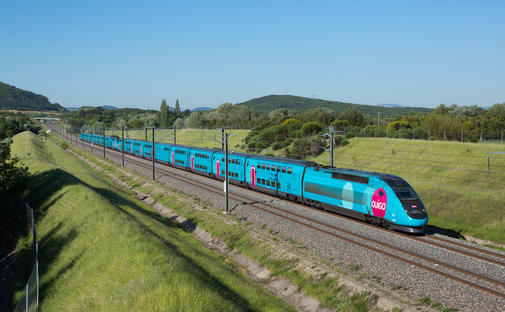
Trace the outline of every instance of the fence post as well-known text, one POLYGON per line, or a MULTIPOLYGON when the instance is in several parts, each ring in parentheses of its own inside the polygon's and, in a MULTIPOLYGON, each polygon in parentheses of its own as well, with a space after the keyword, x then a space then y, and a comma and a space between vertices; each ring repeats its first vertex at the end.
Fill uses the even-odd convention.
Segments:
POLYGON ((39 272, 38 259, 36 259, 36 311, 40 310, 39 309, 39 285, 39 272))
POLYGON ((29 310, 29 286, 28 281, 25 287, 25 311, 28 312, 29 310))

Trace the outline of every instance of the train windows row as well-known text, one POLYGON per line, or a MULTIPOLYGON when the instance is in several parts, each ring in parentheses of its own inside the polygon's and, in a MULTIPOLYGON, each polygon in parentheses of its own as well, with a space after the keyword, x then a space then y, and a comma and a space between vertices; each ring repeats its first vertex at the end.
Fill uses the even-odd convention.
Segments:
POLYGON ((175 150, 174 152, 178 154, 185 155, 186 153, 186 151, 184 150, 175 150))
MULTIPOLYGON (((238 178, 238 173, 233 172, 229 171, 228 173, 230 177, 237 178, 238 178)), ((221 170, 221 175, 225 176, 223 175, 225 175, 225 170, 221 170)))
POLYGON ((342 180, 360 183, 364 184, 368 184, 369 180, 369 178, 368 177, 364 177, 353 175, 335 172, 332 173, 332 178, 342 180))
MULTIPOLYGON (((228 161, 229 163, 234 164, 240 165, 241 164, 241 160, 239 159, 233 159, 229 158, 228 161)), ((224 157, 220 160, 224 163, 225 162, 225 158, 224 157)))
POLYGON ((257 178, 257 184, 260 184, 268 186, 275 187, 279 189, 280 189, 281 185, 279 182, 272 181, 263 179, 257 178))
POLYGON ((206 159, 210 158, 209 157, 209 155, 205 154, 197 153, 195 153, 195 156, 198 157, 206 159))
POLYGON ((208 167, 204 165, 201 165, 197 164, 196 163, 195 168, 202 170, 208 170, 208 167))
POLYGON ((285 173, 292 174, 292 168, 290 167, 283 166, 277 165, 273 165, 262 163, 258 163, 257 166, 258 169, 263 169, 268 170, 285 173))

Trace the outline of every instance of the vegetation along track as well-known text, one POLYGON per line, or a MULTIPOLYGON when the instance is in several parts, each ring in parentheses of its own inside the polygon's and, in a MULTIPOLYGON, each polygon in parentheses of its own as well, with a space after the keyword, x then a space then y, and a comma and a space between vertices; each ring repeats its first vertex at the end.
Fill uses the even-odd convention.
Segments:
MULTIPOLYGON (((505 299, 505 283, 480 274, 477 274, 468 270, 424 256, 420 254, 400 248, 387 243, 345 230, 323 222, 283 209, 279 208, 267 203, 255 203, 248 205, 264 212, 336 238, 375 252, 419 268, 445 277, 457 282, 505 299), (481 281, 485 281, 498 287, 491 288, 482 285, 478 282, 471 281, 466 278, 459 277, 435 268, 433 268, 438 266, 451 270, 481 281), (433 267, 412 260, 407 258, 409 256, 430 263, 433 267), (391 251, 398 252, 407 256, 400 256, 391 251), (382 246, 384 249, 372 246, 374 245, 382 246), (352 239, 346 236, 354 237, 352 239), (386 249, 392 250, 387 252, 386 249)), ((505 263, 500 261, 464 250, 468 249, 489 255, 496 258, 505 259, 503 255, 485 250, 465 245, 466 244, 456 243, 460 247, 464 249, 460 249, 452 247, 429 240, 390 231, 355 220, 349 219, 353 222, 360 222, 360 225, 365 226, 372 227, 377 230, 401 235, 406 239, 413 239, 417 241, 492 263, 501 266, 505 266, 505 263)), ((201 184, 192 179, 168 171, 164 169, 157 168, 156 170, 165 175, 198 188, 221 196, 222 192, 210 186, 201 184)), ((129 161, 143 168, 151 170, 151 165, 144 162, 137 157, 125 153, 125 158, 127 157, 129 161)), ((230 199, 240 202, 251 202, 256 200, 249 197, 238 194, 230 194, 230 199)), ((121 152, 109 149, 107 149, 112 156, 121 158, 121 152)), ((442 240, 451 244, 456 242, 446 240, 442 240)), ((327 213, 333 217, 337 216, 335 214, 327 213)), ((314 207, 309 209, 317 210, 314 207)))

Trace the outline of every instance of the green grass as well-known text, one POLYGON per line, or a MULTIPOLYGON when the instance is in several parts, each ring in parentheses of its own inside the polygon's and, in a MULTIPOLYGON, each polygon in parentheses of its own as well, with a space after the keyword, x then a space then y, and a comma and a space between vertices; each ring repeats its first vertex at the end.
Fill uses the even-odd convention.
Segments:
MULTIPOLYGON (((487 172, 486 151, 505 151, 505 145, 446 142, 377 138, 355 138, 350 140, 350 144, 335 150, 334 166, 395 174, 407 180, 420 195, 428 210, 430 218, 429 225, 452 230, 462 234, 505 243, 505 200, 504 196, 505 182, 505 155, 494 155, 491 161, 491 173, 487 172)), ((319 163, 328 164, 330 155, 326 152, 312 159, 319 163)))
MULTIPOLYGON (((31 169, 30 188, 26 193, 26 198, 36 212, 40 256, 41 298, 41 310, 46 311, 110 311, 114 310, 141 311, 245 311, 250 310, 277 311, 294 310, 258 284, 250 280, 221 258, 210 251, 177 224, 161 217, 140 202, 113 186, 103 174, 96 172, 64 151, 50 140, 42 140, 28 131, 14 137, 13 152, 31 169)), ((29 238, 25 237, 20 242, 19 264, 28 263, 30 257, 29 238)), ((16 277, 17 299, 26 280, 26 272, 32 269, 18 265, 16 277)))
MULTIPOLYGON (((221 130, 193 129, 177 129, 177 144, 211 148, 221 148, 221 143, 216 142, 215 140, 221 141, 221 130)), ((229 151, 246 151, 242 147, 244 138, 246 137, 250 130, 237 130, 231 129, 226 131, 234 135, 229 137, 229 151)), ((162 142, 173 143, 173 130, 161 130, 157 129, 155 133, 155 140, 158 142, 162 142)), ((128 130, 124 137, 128 136, 133 139, 145 139, 145 130, 128 130)), ((152 130, 148 128, 147 135, 148 140, 152 140, 152 130)), ((114 134, 121 136, 121 131, 114 131, 114 134)), ((107 131, 105 135, 112 135, 112 131, 107 131)))

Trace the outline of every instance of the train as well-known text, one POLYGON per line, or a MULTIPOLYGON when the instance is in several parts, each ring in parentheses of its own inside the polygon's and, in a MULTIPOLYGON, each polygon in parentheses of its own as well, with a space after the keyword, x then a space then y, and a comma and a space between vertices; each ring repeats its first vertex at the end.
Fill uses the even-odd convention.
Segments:
MULTIPOLYGON (((350 169, 325 166, 309 161, 235 152, 230 152, 228 159, 229 183, 272 195, 310 206, 355 218, 390 229, 413 234, 423 233, 428 220, 428 215, 425 207, 418 194, 405 180, 395 175, 350 169)), ((219 149, 215 149, 156 142, 153 147, 152 142, 135 139, 125 139, 124 143, 118 136, 105 136, 86 133, 79 133, 80 140, 109 148, 139 157, 152 160, 153 154, 155 162, 221 180, 225 180, 225 152, 219 149)))

